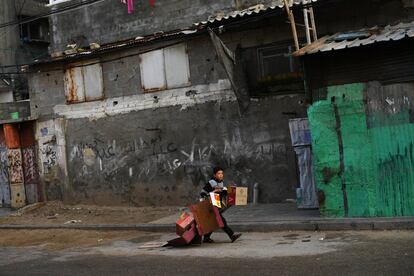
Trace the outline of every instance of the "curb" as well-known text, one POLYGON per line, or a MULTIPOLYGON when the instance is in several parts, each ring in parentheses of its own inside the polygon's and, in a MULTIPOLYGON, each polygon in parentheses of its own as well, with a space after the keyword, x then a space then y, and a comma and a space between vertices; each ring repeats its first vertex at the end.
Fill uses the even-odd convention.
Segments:
MULTIPOLYGON (((290 231, 341 231, 352 230, 356 231, 371 230, 377 231, 388 230, 414 230, 414 218, 408 219, 351 219, 310 221, 289 221, 267 222, 229 222, 230 226, 236 231, 241 232, 267 232, 290 231)), ((51 229, 76 230, 114 231, 136 230, 135 231, 170 233, 175 232, 175 224, 94 224, 48 225, 15 225, 9 224, 7 225, 0 225, 0 230, 47 230, 51 229)))

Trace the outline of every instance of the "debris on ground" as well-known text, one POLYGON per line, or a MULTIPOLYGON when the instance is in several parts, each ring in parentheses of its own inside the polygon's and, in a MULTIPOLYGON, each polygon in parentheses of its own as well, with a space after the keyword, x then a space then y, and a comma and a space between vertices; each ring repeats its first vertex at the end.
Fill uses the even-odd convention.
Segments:
POLYGON ((87 247, 91 247, 101 245, 110 244, 115 241, 130 240, 141 238, 141 239, 158 238, 158 236, 151 233, 138 231, 106 231, 84 230, 62 229, 49 229, 47 230, 0 230, 0 247, 21 247, 34 246, 54 250, 58 250, 70 248, 87 247))
POLYGON ((51 215, 47 216, 47 219, 56 219, 58 216, 58 214, 53 214, 55 215, 51 215))
POLYGON ((149 243, 145 243, 142 245, 138 246, 138 248, 142 249, 146 249, 159 248, 164 247, 169 244, 167 243, 169 242, 147 242, 149 243))
POLYGON ((165 217, 170 216, 177 213, 180 207, 171 206, 163 207, 145 207, 107 206, 85 205, 67 205, 59 201, 49 201, 51 202, 34 204, 27 206, 19 210, 13 215, 0 217, 0 224, 10 224, 51 225, 62 224, 75 218, 82 221, 80 224, 128 224, 147 223, 165 217))
POLYGON ((79 220, 70 220, 68 221, 67 221, 63 224, 71 224, 80 223, 83 221, 79 220))

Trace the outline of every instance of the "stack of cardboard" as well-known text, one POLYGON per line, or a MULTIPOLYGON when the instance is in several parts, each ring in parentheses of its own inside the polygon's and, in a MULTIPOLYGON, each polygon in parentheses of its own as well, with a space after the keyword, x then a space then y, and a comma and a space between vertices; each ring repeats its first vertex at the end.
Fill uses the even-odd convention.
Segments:
POLYGON ((176 233, 179 237, 169 241, 168 244, 174 246, 181 246, 191 244, 201 244, 201 237, 206 234, 214 231, 225 226, 219 213, 224 211, 224 209, 234 205, 247 205, 247 188, 231 186, 228 190, 227 196, 218 200, 216 195, 211 196, 211 200, 205 200, 197 204, 189 206, 191 213, 184 212, 176 222, 176 233), (213 206, 212 202, 218 201, 213 206), (220 204, 220 207, 216 206, 220 204))
POLYGON ((202 235, 207 233, 212 232, 224 226, 223 222, 219 213, 218 208, 214 206, 208 201, 203 201, 197 204, 189 206, 191 214, 184 212, 176 222, 176 232, 179 237, 175 239, 168 241, 168 244, 174 246, 180 246, 190 244, 200 244, 202 235))

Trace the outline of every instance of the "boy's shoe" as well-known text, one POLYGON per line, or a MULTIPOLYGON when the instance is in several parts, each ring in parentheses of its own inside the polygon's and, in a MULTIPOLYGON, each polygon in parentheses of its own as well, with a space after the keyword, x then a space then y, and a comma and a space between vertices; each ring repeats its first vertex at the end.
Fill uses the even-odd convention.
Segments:
POLYGON ((210 238, 204 238, 203 241, 203 243, 215 243, 213 242, 215 241, 210 238))
POLYGON ((234 242, 239 238, 240 238, 242 234, 240 233, 236 233, 238 234, 233 234, 231 238, 231 242, 233 243, 234 242))

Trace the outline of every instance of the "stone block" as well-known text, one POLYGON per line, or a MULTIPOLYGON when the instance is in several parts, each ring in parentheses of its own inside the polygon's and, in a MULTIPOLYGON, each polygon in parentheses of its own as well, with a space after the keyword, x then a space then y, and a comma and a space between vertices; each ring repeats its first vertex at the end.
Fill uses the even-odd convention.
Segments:
POLYGON ((25 188, 23 183, 17 183, 13 184, 10 184, 11 200, 11 207, 14 208, 20 208, 26 205, 26 201, 25 188))

